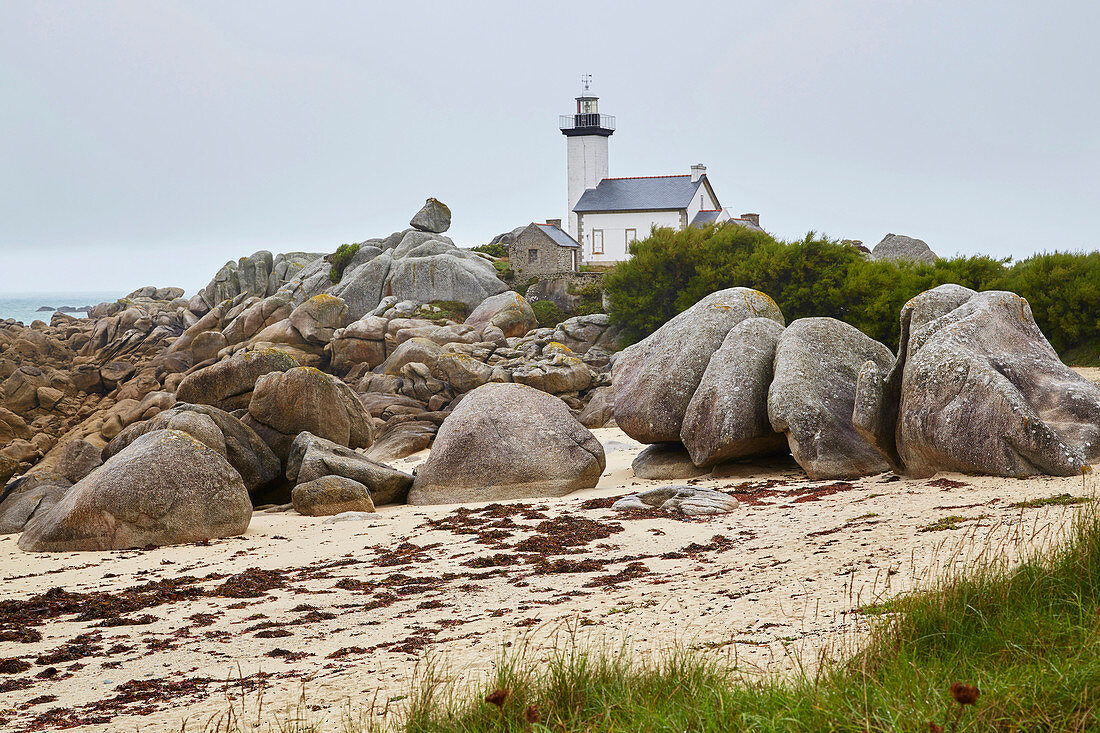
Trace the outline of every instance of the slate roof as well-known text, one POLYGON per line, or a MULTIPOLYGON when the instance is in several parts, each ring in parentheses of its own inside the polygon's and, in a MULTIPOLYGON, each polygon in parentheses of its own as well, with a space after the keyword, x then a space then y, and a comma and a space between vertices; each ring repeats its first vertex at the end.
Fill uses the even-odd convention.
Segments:
POLYGON ((593 189, 586 190, 572 210, 579 213, 622 211, 673 210, 686 209, 706 177, 692 183, 690 174, 679 175, 604 179, 593 189))
POLYGON ((700 210, 695 216, 690 223, 691 226, 701 227, 716 221, 721 212, 720 208, 715 210, 700 210))
POLYGON ((564 231, 559 227, 547 224, 536 224, 540 230, 554 241, 558 246, 576 248, 580 246, 578 242, 571 237, 568 233, 564 231))

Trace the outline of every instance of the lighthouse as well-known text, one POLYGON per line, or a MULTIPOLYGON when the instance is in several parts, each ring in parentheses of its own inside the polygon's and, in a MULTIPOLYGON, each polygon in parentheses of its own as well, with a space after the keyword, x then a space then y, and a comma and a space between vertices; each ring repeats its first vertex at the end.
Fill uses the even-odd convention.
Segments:
POLYGON ((585 75, 582 79, 582 93, 576 99, 576 111, 572 114, 559 116, 559 129, 567 139, 568 219, 568 232, 574 239, 578 237, 578 215, 572 210, 586 190, 595 188, 609 174, 609 158, 608 151, 609 137, 615 132, 615 117, 608 115, 600 114, 598 108, 598 98, 591 90, 591 75, 585 75))

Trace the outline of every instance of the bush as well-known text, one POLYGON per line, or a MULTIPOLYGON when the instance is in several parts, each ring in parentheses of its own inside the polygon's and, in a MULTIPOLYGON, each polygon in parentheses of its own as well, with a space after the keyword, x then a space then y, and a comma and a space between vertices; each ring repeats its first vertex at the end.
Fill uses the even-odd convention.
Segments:
POLYGON ((977 290, 1010 290, 1028 299, 1040 327, 1058 353, 1094 360, 1100 348, 1100 252, 1040 254, 1015 263, 983 256, 942 259, 932 264, 874 262, 852 248, 813 233, 796 242, 780 242, 766 234, 730 224, 676 231, 656 228, 649 238, 632 245, 632 258, 604 277, 612 321, 623 328, 625 341, 632 344, 712 291, 735 286, 751 287, 767 293, 779 304, 788 322, 801 317, 828 316, 848 322, 897 351, 900 309, 911 297, 940 284, 955 283, 977 290))
POLYGON ((570 288, 570 294, 575 295, 579 295, 580 299, 575 309, 575 315, 581 316, 594 314, 603 312, 603 291, 601 287, 595 283, 589 283, 574 290, 570 288))
POLYGON ((446 320, 462 323, 469 314, 469 308, 465 303, 458 301, 435 300, 421 306, 411 315, 415 318, 422 318, 433 321, 441 325, 446 320))
POLYGON ((509 255, 508 246, 502 243, 497 243, 493 244, 488 244, 477 246, 472 248, 472 251, 487 254, 493 257, 500 258, 508 257, 509 255))
POLYGON ((360 248, 360 244, 346 244, 339 246, 335 253, 331 257, 330 281, 334 284, 339 284, 343 273, 347 266, 358 252, 360 248))
POLYGON ((530 303, 540 327, 552 327, 565 320, 565 315, 561 309, 552 301, 548 300, 539 300, 530 303))

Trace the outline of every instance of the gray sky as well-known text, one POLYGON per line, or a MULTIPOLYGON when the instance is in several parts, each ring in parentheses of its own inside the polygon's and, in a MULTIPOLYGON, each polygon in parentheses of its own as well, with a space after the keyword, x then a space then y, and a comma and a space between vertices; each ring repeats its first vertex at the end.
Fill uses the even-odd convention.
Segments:
POLYGON ((323 250, 401 229, 429 194, 448 202, 455 215, 450 235, 462 246, 482 243, 498 232, 565 213, 565 140, 557 130, 557 115, 570 112, 582 73, 593 73, 602 111, 619 118, 611 144, 612 176, 680 173, 702 161, 724 206, 759 213, 767 230, 787 239, 812 230, 874 244, 888 231, 924 238, 939 254, 980 253, 1020 258, 1036 251, 1096 249, 1100 230, 1100 2, 732 2, 380 3, 350 2, 38 2, 2 0, 0 4, 0 249, 5 275, 0 291, 131 289, 147 283, 198 289, 224 262, 257 251, 323 250))

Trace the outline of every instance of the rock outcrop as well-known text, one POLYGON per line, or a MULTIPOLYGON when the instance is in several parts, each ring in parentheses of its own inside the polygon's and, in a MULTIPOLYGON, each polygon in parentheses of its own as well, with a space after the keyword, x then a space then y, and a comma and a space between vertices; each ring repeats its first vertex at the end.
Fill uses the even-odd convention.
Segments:
POLYGON ((691 516, 719 514, 732 512, 739 506, 739 502, 729 495, 716 490, 689 486, 665 486, 624 496, 613 503, 611 508, 620 511, 654 509, 666 512, 676 512, 691 516))
POLYGON ((529 387, 515 384, 487 384, 468 393, 441 426, 427 462, 420 467, 408 498, 410 504, 438 504, 562 495, 578 489, 595 487, 605 466, 604 451, 598 440, 574 418, 561 400, 529 387))
POLYGON ((918 295, 903 307, 901 318, 901 349, 895 365, 867 364, 859 376, 859 398, 853 415, 856 428, 879 448, 899 473, 925 477, 942 470, 1009 476, 1044 474, 1075 476, 1091 463, 1100 462, 1100 388, 1063 365, 1039 329, 1026 300, 1010 292, 976 292, 957 286, 942 286, 918 295))
POLYGON ((178 401, 199 404, 207 404, 227 411, 247 407, 251 400, 254 387, 259 378, 273 372, 284 372, 299 366, 298 362, 284 352, 276 349, 264 349, 253 351, 243 352, 186 376, 175 391, 178 401))
POLYGON ((208 405, 196 405, 178 402, 171 408, 160 412, 148 420, 132 424, 111 440, 102 453, 107 459, 123 451, 139 437, 147 433, 159 430, 174 430, 186 433, 216 451, 227 460, 240 475, 250 495, 279 479, 282 472, 278 458, 256 432, 231 414, 208 405))

